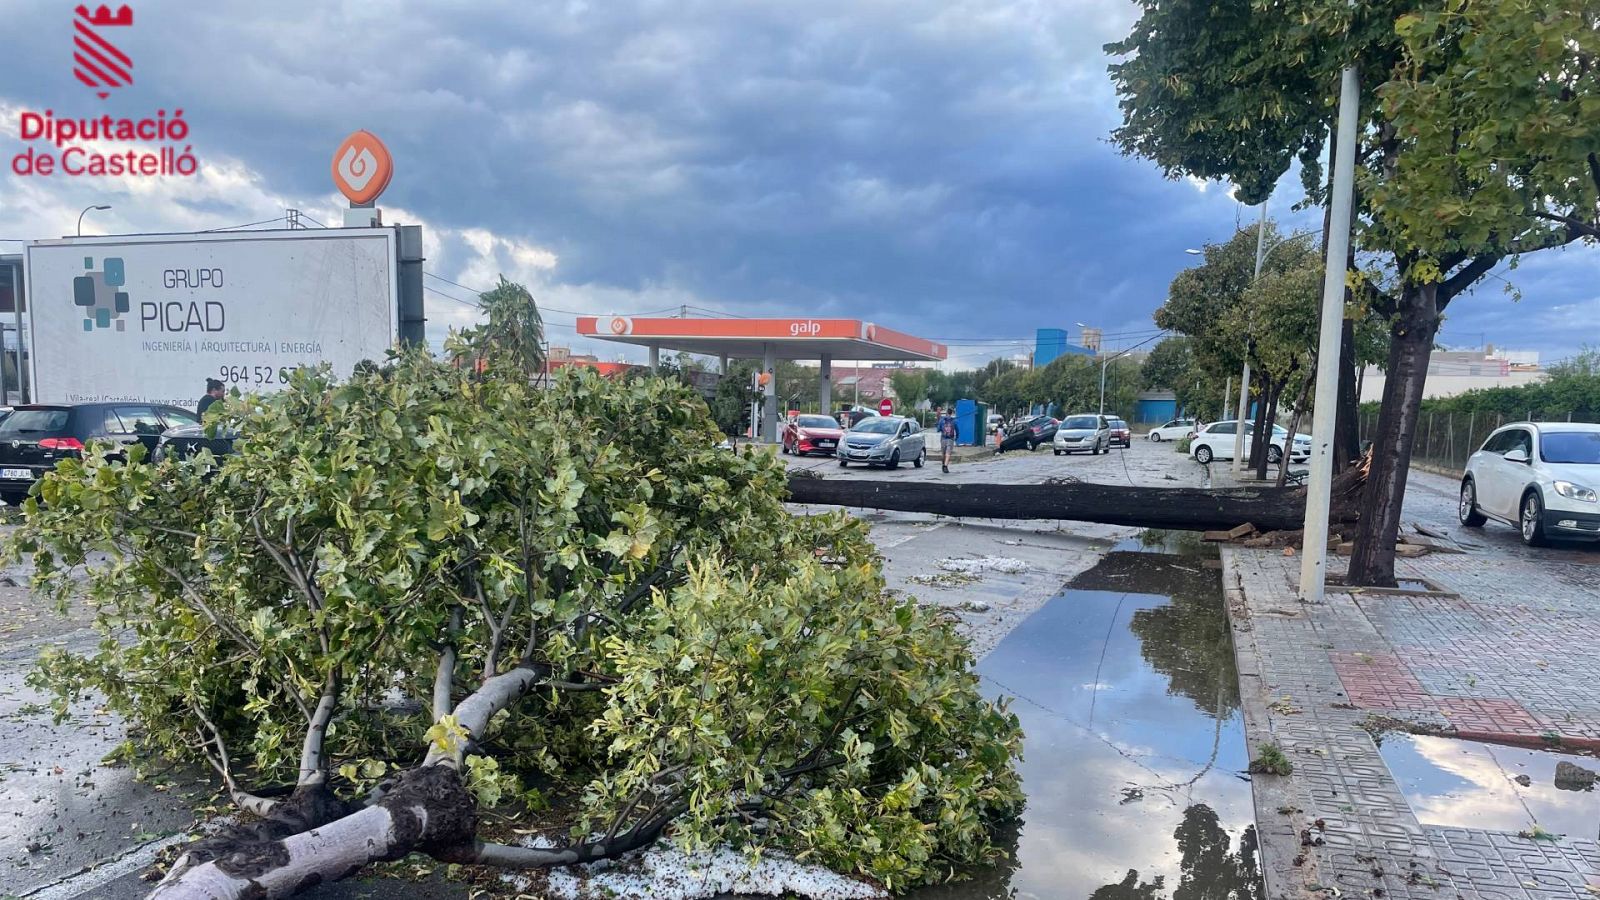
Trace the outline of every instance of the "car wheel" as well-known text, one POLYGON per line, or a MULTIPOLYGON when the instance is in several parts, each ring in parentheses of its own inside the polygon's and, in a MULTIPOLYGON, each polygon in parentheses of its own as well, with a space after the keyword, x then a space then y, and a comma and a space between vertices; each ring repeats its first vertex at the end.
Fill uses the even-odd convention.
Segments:
POLYGON ((1148 438, 1151 442, 1155 442, 1158 443, 1162 441, 1162 438, 1159 433, 1153 431, 1149 433, 1148 438))
POLYGON ((913 462, 914 467, 919 469, 923 467, 925 462, 926 452, 925 448, 920 450, 913 462))
POLYGON ((897 469, 900 462, 900 454, 898 449, 895 449, 885 467, 889 469, 897 469))
POLYGON ((841 467, 847 467, 848 463, 845 459, 842 458, 838 460, 838 465, 841 467))
POLYGON ((1209 446, 1202 445, 1194 450, 1194 457, 1197 462, 1203 465, 1209 465, 1213 458, 1213 454, 1209 446))
POLYGON ((1485 524, 1487 518, 1477 510, 1475 500, 1475 487, 1472 479, 1464 479, 1461 486, 1458 510, 1458 518, 1463 526, 1476 528, 1485 524))
POLYGON ((1269 446, 1267 457, 1268 463, 1272 465, 1277 465, 1281 462, 1282 456, 1282 451, 1278 448, 1274 446, 1269 446))
POLYGON ((1545 542, 1542 500, 1537 490, 1529 490, 1522 500, 1520 519, 1520 529, 1523 542, 1529 546, 1542 546, 1545 542))

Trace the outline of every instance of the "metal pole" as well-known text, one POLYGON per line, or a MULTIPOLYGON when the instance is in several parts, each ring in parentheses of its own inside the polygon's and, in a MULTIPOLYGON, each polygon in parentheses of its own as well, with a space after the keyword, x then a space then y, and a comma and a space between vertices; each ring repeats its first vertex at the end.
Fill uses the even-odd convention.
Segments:
POLYGON ((1109 358, 1103 358, 1101 366, 1100 388, 1099 409, 1099 415, 1103 417, 1104 409, 1105 392, 1106 380, 1106 374, 1109 358))
POLYGON ((1300 596, 1308 602, 1322 602, 1324 595, 1333 459, 1333 441, 1337 403, 1339 351, 1342 327, 1347 260, 1351 233, 1353 182, 1358 123, 1359 77, 1353 64, 1342 71, 1333 182, 1323 290, 1311 454, 1304 520, 1300 596))
MULTIPOLYGON (((1241 377, 1232 469, 1235 476, 1241 475, 1243 467, 1243 452, 1245 436, 1244 423, 1248 410, 1248 394, 1251 375, 1251 368, 1248 356, 1248 341, 1246 341, 1247 353, 1241 377)), ((1261 205, 1261 210, 1258 225, 1258 238, 1252 284, 1259 279, 1265 254, 1264 235, 1267 218, 1267 203, 1264 199, 1261 205)))
POLYGON ((1229 417, 1229 404, 1231 400, 1232 384, 1232 378, 1230 374, 1227 381, 1224 394, 1224 404, 1221 417, 1221 420, 1227 420, 1229 417))

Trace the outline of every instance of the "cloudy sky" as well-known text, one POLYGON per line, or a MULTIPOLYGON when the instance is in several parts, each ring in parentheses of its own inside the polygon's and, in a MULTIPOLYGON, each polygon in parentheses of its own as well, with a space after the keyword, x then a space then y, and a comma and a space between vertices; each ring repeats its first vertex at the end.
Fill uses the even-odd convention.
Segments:
MULTIPOLYGON (((1126 33, 1135 7, 1124 0, 921 2, 914 0, 809 0, 805 3, 608 2, 441 4, 414 2, 134 3, 136 22, 119 43, 135 61, 135 84, 102 101, 71 77, 71 3, 0 1, 8 47, 0 62, 0 137, 7 161, 20 150, 19 111, 49 107, 59 115, 144 115, 182 107, 203 171, 194 179, 0 178, 0 239, 67 234, 85 204, 113 204, 87 221, 85 233, 210 229, 270 219, 292 206, 331 224, 341 204, 328 179, 332 148, 356 127, 382 135, 396 158, 396 177, 380 203, 388 220, 426 225, 431 336, 471 318, 470 294, 502 274, 528 284, 547 310, 555 343, 571 336, 572 313, 637 313, 689 306, 744 315, 832 315, 864 318, 949 343, 962 364, 1024 349, 1038 326, 1100 325, 1112 347, 1143 339, 1172 274, 1193 260, 1182 252, 1255 220, 1219 186, 1167 181, 1148 163, 1120 157, 1106 142, 1118 116, 1100 45, 1126 33)), ((1453 310, 1442 339, 1451 344, 1527 347, 1554 358, 1575 351, 1600 315, 1600 253, 1572 250, 1531 258, 1508 276, 1525 296, 1514 305, 1494 278, 1453 310)), ((1272 203, 1294 229, 1320 224, 1320 215, 1288 211, 1299 192, 1287 182, 1272 203)))

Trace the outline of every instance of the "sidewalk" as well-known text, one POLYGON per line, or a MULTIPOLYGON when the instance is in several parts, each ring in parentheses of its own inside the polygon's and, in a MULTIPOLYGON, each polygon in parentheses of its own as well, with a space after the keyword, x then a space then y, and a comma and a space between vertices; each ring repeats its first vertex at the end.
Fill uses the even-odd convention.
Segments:
MULTIPOLYGON (((1499 760, 1520 751, 1486 749, 1488 784, 1510 806, 1528 811, 1522 834, 1479 816, 1465 790, 1442 794, 1450 803, 1418 805, 1433 824, 1421 822, 1379 746, 1432 740, 1446 770, 1480 748, 1462 741, 1399 737, 1401 731, 1581 753, 1600 749, 1600 575, 1589 552, 1511 550, 1497 534, 1478 534, 1456 527, 1451 533, 1473 550, 1397 560, 1397 576, 1418 591, 1329 591, 1325 604, 1311 606, 1298 599, 1298 557, 1224 545, 1223 564, 1252 756, 1268 741, 1280 746, 1294 766, 1292 775, 1253 775, 1269 897, 1582 898, 1600 897, 1600 846, 1596 840, 1600 793, 1567 786, 1557 799, 1571 804, 1587 830, 1556 837, 1541 827, 1530 792, 1557 793, 1499 760)), ((1437 507, 1448 499, 1408 495, 1407 521, 1444 519, 1437 507)), ((1346 561, 1334 556, 1329 569, 1341 574, 1346 561)), ((1592 770, 1600 761, 1570 757, 1592 770)))

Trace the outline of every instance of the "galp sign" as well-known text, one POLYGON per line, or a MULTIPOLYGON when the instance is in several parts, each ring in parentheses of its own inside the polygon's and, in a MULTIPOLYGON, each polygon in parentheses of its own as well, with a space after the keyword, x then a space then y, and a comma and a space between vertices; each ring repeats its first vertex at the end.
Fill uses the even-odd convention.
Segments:
POLYGON ((388 185, 393 173, 392 157, 384 144, 376 135, 360 129, 346 138, 335 153, 332 163, 332 173, 335 186, 356 206, 366 206, 372 204, 388 185))

